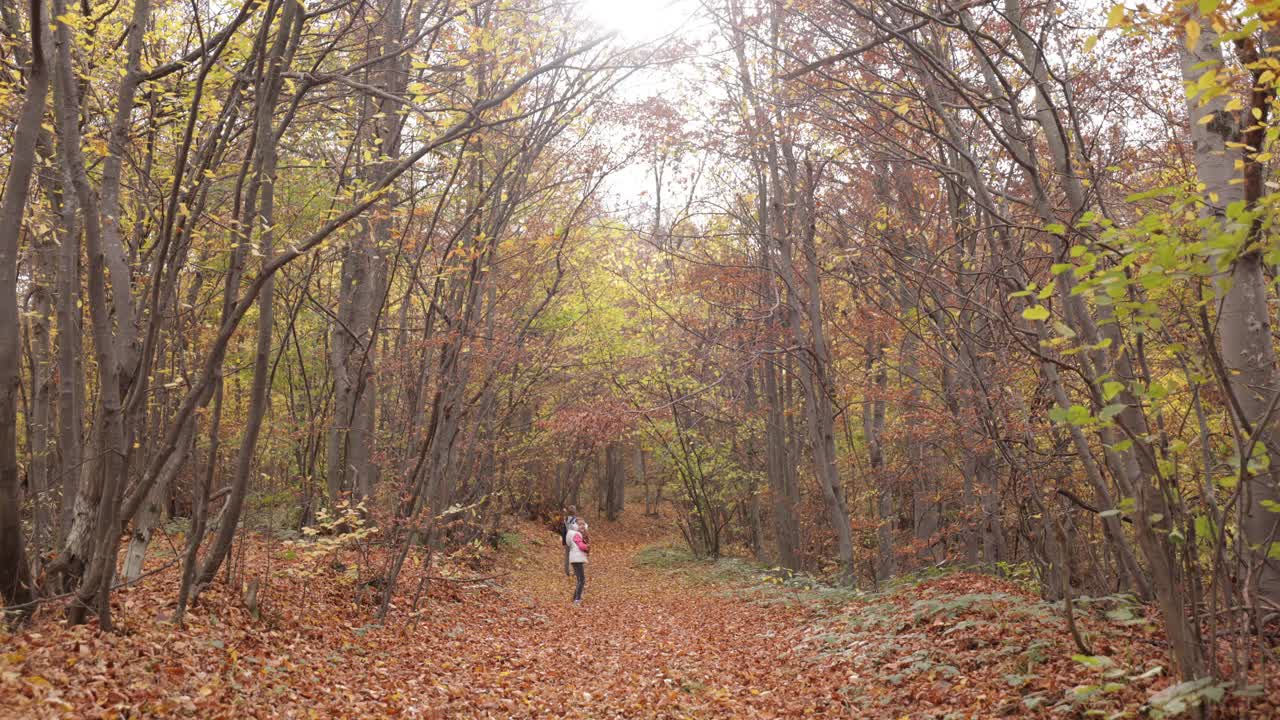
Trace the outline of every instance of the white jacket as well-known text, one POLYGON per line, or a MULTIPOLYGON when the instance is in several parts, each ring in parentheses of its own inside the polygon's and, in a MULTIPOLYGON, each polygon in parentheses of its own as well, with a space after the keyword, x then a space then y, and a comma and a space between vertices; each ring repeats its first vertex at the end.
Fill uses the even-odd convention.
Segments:
POLYGON ((575 526, 566 532, 566 541, 569 551, 569 563, 584 563, 588 562, 588 556, 578 546, 575 540, 582 537, 575 526))

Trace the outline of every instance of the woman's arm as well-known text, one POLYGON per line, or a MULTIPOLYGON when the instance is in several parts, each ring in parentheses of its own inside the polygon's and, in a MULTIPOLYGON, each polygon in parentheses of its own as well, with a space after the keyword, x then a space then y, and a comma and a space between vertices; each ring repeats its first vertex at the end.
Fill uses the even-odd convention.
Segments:
POLYGON ((573 536, 573 541, 582 552, 589 553, 589 544, 584 539, 581 533, 575 533, 573 536))

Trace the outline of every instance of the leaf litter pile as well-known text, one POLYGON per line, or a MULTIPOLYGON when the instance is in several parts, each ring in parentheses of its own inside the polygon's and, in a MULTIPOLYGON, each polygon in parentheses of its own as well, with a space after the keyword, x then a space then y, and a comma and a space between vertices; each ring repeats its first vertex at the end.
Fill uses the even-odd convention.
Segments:
POLYGON ((175 568, 160 572, 115 595, 122 633, 99 633, 93 626, 67 627, 59 621, 56 604, 42 610, 32 623, 0 639, 0 717, 195 717, 648 718, 855 717, 859 718, 1130 717, 1172 715, 1205 696, 1237 716, 1272 717, 1280 694, 1274 686, 1243 693, 1173 684, 1164 645, 1141 609, 1116 599, 1081 604, 1078 618, 1094 654, 1076 650, 1058 612, 1011 583, 978 574, 955 573, 866 594, 830 590, 799 578, 783 579, 740 561, 698 562, 673 548, 668 526, 653 520, 596 523, 584 605, 571 605, 572 581, 563 574, 561 545, 552 533, 525 522, 479 570, 474 557, 441 561, 418 610, 412 609, 417 583, 406 577, 386 624, 375 625, 376 593, 358 578, 359 552, 297 553, 264 538, 245 541, 246 568, 263 568, 256 614, 246 607, 242 590, 217 583, 204 593, 181 630, 169 623, 175 568))

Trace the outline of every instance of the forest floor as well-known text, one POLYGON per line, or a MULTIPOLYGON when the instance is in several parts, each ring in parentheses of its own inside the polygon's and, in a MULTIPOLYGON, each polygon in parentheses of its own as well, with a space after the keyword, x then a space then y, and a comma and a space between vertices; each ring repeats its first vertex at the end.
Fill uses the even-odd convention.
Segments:
MULTIPOLYGON (((435 581, 419 612, 410 610, 415 582, 410 576, 386 625, 375 625, 372 594, 360 591, 361 550, 347 550, 339 558, 260 538, 245 543, 244 568, 262 578, 259 618, 248 612, 240 592, 219 583, 204 594, 181 630, 169 623, 176 569, 168 568, 117 594, 118 634, 64 626, 52 604, 16 634, 0 636, 0 717, 583 718, 849 718, 1136 717, 1177 709, 1161 639, 1141 610, 1112 601, 1083 604, 1080 620, 1096 655, 1080 656, 1057 613, 1012 583, 977 574, 953 573, 907 583, 881 593, 838 592, 799 578, 779 581, 763 568, 739 560, 695 561, 678 548, 670 524, 642 517, 618 523, 594 522, 586 601, 574 607, 556 536, 533 523, 517 523, 488 568, 474 569, 462 555, 437 563, 431 573, 452 578, 435 581), (499 581, 460 581, 497 575, 499 581)), ((1276 687, 1269 701, 1256 699, 1244 716, 1274 717, 1276 687)))

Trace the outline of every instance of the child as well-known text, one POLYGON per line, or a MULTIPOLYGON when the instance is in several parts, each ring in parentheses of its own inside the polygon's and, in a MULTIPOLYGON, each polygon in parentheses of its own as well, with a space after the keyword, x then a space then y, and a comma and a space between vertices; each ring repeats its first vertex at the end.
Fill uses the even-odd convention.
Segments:
POLYGON ((570 576, 570 563, 569 533, 577 529, 578 519, 576 516, 576 506, 570 505, 565 512, 565 516, 562 527, 564 528, 561 538, 564 549, 564 571, 566 576, 570 576))
POLYGON ((569 561, 577 580, 573 601, 575 605, 581 604, 585 581, 585 567, 590 549, 585 537, 585 533, 588 526, 585 521, 579 520, 574 530, 569 530, 566 534, 566 539, 569 555, 569 561))

